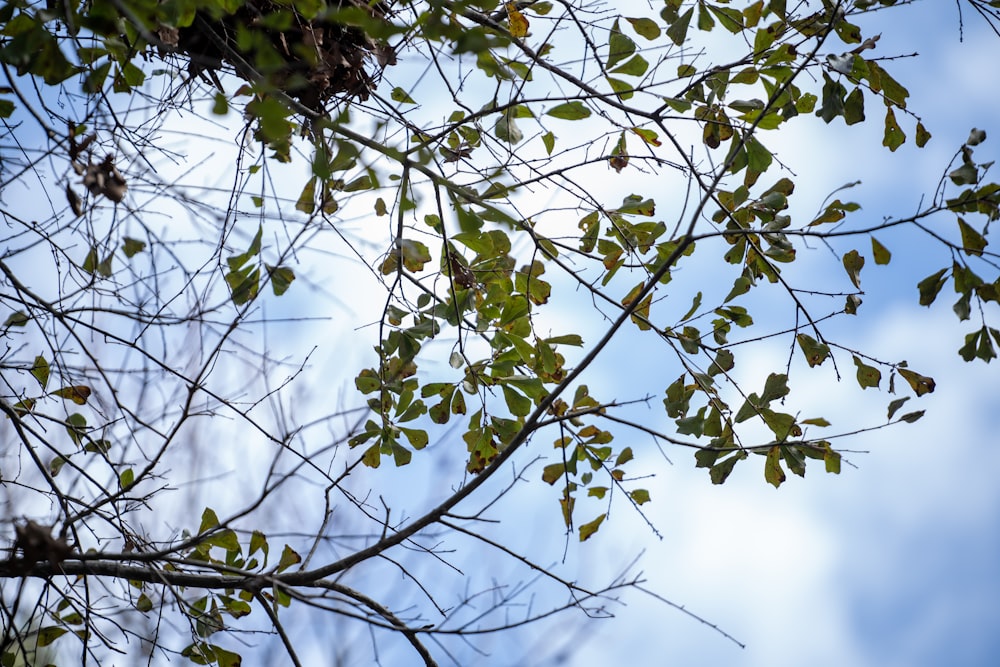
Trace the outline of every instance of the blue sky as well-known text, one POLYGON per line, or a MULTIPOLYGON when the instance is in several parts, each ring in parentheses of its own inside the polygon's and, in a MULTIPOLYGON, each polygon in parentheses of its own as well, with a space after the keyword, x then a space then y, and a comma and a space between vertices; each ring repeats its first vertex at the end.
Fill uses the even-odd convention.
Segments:
MULTIPOLYGON (((659 540, 640 517, 620 506, 595 538, 581 546, 571 537, 569 556, 560 571, 595 581, 612 577, 643 551, 639 566, 651 589, 747 644, 743 650, 710 628, 638 591, 625 594, 613 620, 586 623, 577 615, 518 634, 512 643, 502 636, 482 640, 487 654, 468 664, 530 665, 564 640, 576 647, 563 664, 586 667, 611 664, 758 667, 813 666, 904 667, 995 664, 1000 644, 1000 577, 995 566, 1000 559, 1000 453, 995 447, 1000 416, 995 365, 964 364, 955 353, 970 325, 957 323, 946 295, 931 310, 916 305, 916 281, 950 261, 945 253, 908 233, 888 232, 878 236, 896 255, 889 267, 866 266, 861 279, 869 290, 859 318, 831 322, 838 340, 889 360, 909 359, 912 367, 937 379, 937 392, 908 405, 928 411, 918 423, 860 435, 844 446, 869 453, 851 454, 841 476, 826 475, 814 463, 804 480, 793 476, 777 491, 764 482, 759 459, 742 464, 724 486, 713 486, 688 451, 666 450, 674 465, 655 463, 648 517, 662 536, 659 540)), ((862 203, 861 221, 917 210, 920 193, 931 191, 971 126, 985 127, 991 136, 977 151, 977 159, 1000 155, 1000 126, 995 127, 1000 77, 994 67, 997 35, 966 11, 965 43, 958 42, 958 19, 954 3, 926 0, 875 15, 865 34, 882 32, 879 55, 920 52, 919 58, 891 62, 891 71, 911 92, 910 105, 935 136, 927 148, 917 152, 910 141, 893 156, 881 147, 881 119, 853 128, 804 119, 764 142, 801 173, 795 202, 809 212, 833 189, 859 178, 864 182, 843 196, 862 203)), ((303 414, 323 405, 317 394, 350 390, 350 380, 330 373, 369 363, 373 330, 357 329, 380 315, 384 297, 355 260, 334 243, 302 253, 303 264, 325 262, 334 295, 324 294, 322 278, 309 289, 304 278, 284 299, 263 301, 263 313, 276 318, 317 302, 337 304, 329 321, 268 325, 268 347, 274 358, 294 358, 318 344, 301 387, 303 414), (354 301, 336 296, 346 284, 354 301)), ((856 388, 849 355, 839 356, 845 382, 831 386, 832 369, 796 370, 792 382, 802 414, 826 416, 834 426, 881 423, 889 396, 856 388)), ((666 426, 659 403, 666 382, 654 364, 662 351, 631 331, 608 350, 607 361, 584 379, 607 396, 630 398, 650 392, 653 413, 666 426)), ((528 472, 534 483, 504 505, 508 539, 542 563, 560 563, 564 548, 554 490, 537 482, 538 468, 528 472)), ((438 493, 439 451, 432 449, 405 470, 378 470, 385 497, 411 503, 410 516, 438 493)), ((785 341, 773 341, 737 369, 738 376, 753 386, 788 357, 785 341)), ((475 551, 463 564, 470 579, 480 582, 514 570, 475 551)), ((617 179, 610 177, 592 185, 616 202, 642 184, 629 171, 617 179)), ((575 321, 569 308, 551 315, 552 322, 595 339, 603 324, 595 320, 575 321)), ((715 267, 689 267, 677 290, 697 291, 698 281, 712 280, 715 267)), ((460 592, 464 578, 422 562, 420 566, 435 582, 460 592)), ((393 596, 398 582, 362 570, 359 582, 393 596)), ((233 460, 235 466, 268 449, 247 435, 233 460)), ((366 215, 344 225, 360 239, 371 224, 388 228, 391 222, 366 215)), ((794 269, 801 278, 837 269, 826 260, 794 269)), ((406 648, 388 655, 387 664, 412 665, 412 654, 406 648)), ((213 498, 220 515, 241 498, 213 498)), ((669 210, 673 195, 657 193, 659 210, 669 210)), ((551 455, 543 437, 528 454, 551 455)), ((653 451, 650 440, 625 434, 639 446, 653 451)), ((220 147, 236 133, 215 131, 220 147)), ((355 637, 364 655, 366 635, 358 630, 355 637)), ((291 506, 297 518, 315 509, 291 506)), ((178 458, 173 471, 184 474, 186 461, 178 458)), ((217 150, 207 145, 190 147, 191 153, 217 150)), ((221 387, 234 376, 223 370, 221 387)), ((641 2, 634 14, 649 12, 641 2)))
MULTIPOLYGON (((926 416, 916 424, 857 437, 848 445, 871 453, 849 457, 856 466, 835 477, 811 469, 804 480, 793 478, 777 491, 764 484, 757 469, 738 472, 722 487, 712 487, 682 453, 674 469, 660 476, 653 515, 665 538, 646 552, 645 568, 659 591, 748 644, 743 650, 682 615, 651 602, 635 600, 613 625, 603 626, 571 664, 586 667, 613 663, 756 666, 831 665, 882 666, 995 665, 1000 644, 996 629, 1000 623, 1000 492, 996 483, 998 407, 996 368, 980 364, 964 364, 955 352, 967 330, 952 314, 947 293, 931 310, 916 305, 916 281, 950 260, 905 232, 878 235, 897 255, 890 267, 867 266, 862 280, 878 286, 865 297, 864 314, 844 332, 876 355, 907 359, 937 380, 938 392, 921 400, 926 416)), ((874 150, 881 123, 847 130, 837 121, 827 129, 817 122, 802 129, 812 145, 827 146, 804 158, 822 162, 828 169, 809 171, 814 182, 799 180, 797 193, 820 195, 857 177, 864 183, 846 194, 873 218, 917 209, 919 193, 933 188, 949 158, 975 125, 994 135, 1000 77, 991 66, 997 36, 966 11, 965 43, 959 43, 955 4, 917 1, 912 7, 882 13, 891 24, 864 30, 883 33, 879 54, 920 52, 919 58, 891 63, 893 74, 911 90, 911 106, 935 136, 922 153, 907 144, 894 156, 874 150)), ((818 385, 812 401, 835 425, 865 415, 876 421, 884 411, 886 395, 834 391, 818 385)), ((780 154, 794 163, 796 139, 790 132, 780 154)), ((976 157, 997 156, 997 146, 989 139, 976 157)))

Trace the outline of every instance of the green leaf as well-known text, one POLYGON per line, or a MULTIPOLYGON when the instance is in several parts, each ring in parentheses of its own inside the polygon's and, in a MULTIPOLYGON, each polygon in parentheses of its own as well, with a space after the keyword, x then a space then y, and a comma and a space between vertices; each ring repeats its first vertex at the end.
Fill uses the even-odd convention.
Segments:
POLYGON ((889 250, 872 235, 871 240, 874 260, 877 265, 888 265, 891 259, 891 254, 889 250))
POLYGON ((685 12, 677 17, 671 24, 666 31, 667 37, 677 46, 682 46, 685 41, 694 9, 691 7, 685 12))
POLYGON ((651 500, 648 490, 644 489, 636 489, 628 493, 632 499, 637 505, 641 505, 651 500))
POLYGON ((733 287, 727 296, 725 297, 724 302, 727 302, 735 298, 748 292, 753 284, 750 279, 745 276, 739 276, 734 282, 733 287))
POLYGON ((502 387, 506 403, 512 415, 523 417, 527 416, 532 411, 532 401, 520 393, 505 385, 502 387))
POLYGON ((826 443, 826 450, 824 456, 825 469, 827 473, 840 474, 841 466, 841 457, 840 453, 833 450, 829 447, 829 443, 826 443))
POLYGON ((224 93, 217 91, 214 96, 213 101, 212 112, 213 114, 223 116, 227 114, 229 110, 229 103, 224 93))
POLYGON ((261 531, 254 530, 251 536, 249 547, 248 556, 251 556, 260 551, 264 554, 265 562, 269 548, 266 537, 261 531))
POLYGON ((906 137, 898 124, 892 107, 887 107, 886 112, 883 145, 889 148, 893 152, 905 142, 906 137))
POLYGON ((237 535, 233 530, 226 529, 218 531, 214 533, 204 541, 204 544, 218 547, 230 553, 237 554, 241 551, 237 535))
POLYGON ((657 147, 661 146, 662 144, 661 140, 659 140, 658 135, 655 131, 637 127, 633 127, 632 131, 641 138, 646 143, 652 146, 657 147))
POLYGON ((97 272, 97 266, 99 262, 98 253, 96 246, 91 246, 82 264, 81 268, 86 272, 93 275, 97 272))
POLYGON ((960 216, 958 222, 960 228, 963 250, 967 255, 982 256, 984 248, 989 244, 983 235, 964 221, 960 216))
POLYGON ((51 626, 38 629, 36 637, 36 645, 39 647, 44 647, 50 645, 57 639, 68 632, 66 628, 55 626, 51 626))
POLYGON ((39 355, 35 358, 33 366, 30 372, 39 384, 43 392, 46 388, 50 372, 49 364, 43 356, 39 355))
POLYGON ((929 133, 921 122, 917 122, 916 129, 915 142, 918 147, 924 147, 931 138, 933 136, 929 133))
POLYGON ((307 181, 296 202, 295 209, 309 215, 313 213, 315 209, 315 190, 318 178, 314 176, 307 181))
POLYGON ((832 79, 824 72, 823 76, 825 82, 822 91, 822 101, 821 108, 815 113, 828 124, 835 118, 844 114, 844 99, 846 95, 846 90, 843 85, 832 79))
POLYGON ((392 89, 390 96, 393 101, 406 104, 416 104, 415 100, 404 90, 397 86, 392 89))
POLYGON ((801 333, 795 337, 806 358, 807 363, 811 368, 822 364, 830 354, 829 346, 824 343, 819 342, 807 334, 801 333))
POLYGON ((404 267, 411 272, 415 273, 421 271, 424 267, 432 258, 429 250, 427 246, 421 242, 410 239, 397 239, 397 243, 401 251, 404 267))
POLYGON ((251 259, 257 256, 260 252, 261 248, 262 230, 262 226, 258 224, 258 229, 248 248, 245 252, 232 256, 227 259, 227 263, 231 271, 235 271, 240 268, 251 259))
POLYGON ((753 136, 750 136, 746 139, 745 146, 748 163, 747 166, 746 183, 748 187, 754 183, 759 175, 767 171, 773 160, 773 156, 770 151, 766 148, 753 136))
POLYGON ((645 74, 648 69, 649 64, 642 56, 637 54, 624 64, 613 70, 613 73, 639 77, 645 74))
POLYGON ((878 388, 881 378, 881 373, 877 368, 864 364, 858 356, 854 355, 853 360, 857 368, 856 376, 859 384, 863 389, 870 387, 878 388))
POLYGON ((551 131, 549 131, 542 136, 542 140, 544 145, 546 149, 547 155, 551 155, 554 148, 555 137, 551 131))
POLYGON ((58 475, 65 463, 69 462, 67 458, 61 455, 57 455, 49 462, 48 467, 49 473, 54 477, 58 475))
POLYGON ((788 395, 790 390, 787 384, 788 376, 784 374, 779 374, 771 373, 766 380, 764 389, 759 399, 762 405, 766 405, 775 400, 783 398, 788 395))
POLYGON ((508 112, 500 115, 494 126, 494 133, 498 139, 514 145, 520 142, 523 138, 523 134, 516 124, 512 113, 508 112))
POLYGON ((4 323, 4 328, 17 327, 24 327, 31 318, 23 311, 16 311, 7 317, 4 323))
POLYGON ((786 477, 784 472, 781 467, 780 463, 781 447, 777 446, 773 446, 768 451, 765 463, 765 480, 777 488, 785 481, 786 477))
POLYGON ((605 68, 610 69, 620 62, 631 56, 636 51, 636 46, 632 39, 620 31, 620 22, 616 19, 612 27, 609 37, 609 53, 605 68))
POLYGON ((546 465, 543 469, 542 476, 542 480, 548 484, 552 485, 564 475, 566 471, 566 467, 563 462, 546 465))
POLYGON ((551 345, 567 345, 579 347, 583 346, 584 342, 582 337, 577 334, 567 334, 544 339, 545 341, 551 345))
POLYGON ((633 453, 631 447, 625 447, 619 454, 615 461, 615 467, 619 467, 624 464, 633 459, 633 453))
POLYGON ((122 247, 123 251, 127 258, 130 258, 144 250, 146 246, 145 242, 128 237, 124 237, 122 247))
POLYGON ((245 267, 240 269, 231 271, 224 276, 225 280, 231 291, 231 298, 235 305, 240 306, 252 301, 257 295, 259 291, 260 270, 254 267, 245 267))
POLYGON ((302 560, 301 556, 285 544, 277 567, 277 572, 281 572, 296 564, 300 563, 302 560))
POLYGON ((848 95, 844 103, 844 117, 846 125, 852 125, 860 123, 865 120, 864 109, 864 100, 862 91, 860 87, 855 87, 853 91, 848 95))
POLYGON ((634 31, 641 36, 650 41, 654 40, 660 36, 661 31, 657 23, 651 19, 646 17, 634 18, 624 17, 631 25, 634 31))
POLYGON ((91 440, 83 448, 85 452, 92 453, 106 453, 111 449, 112 445, 111 441, 106 439, 101 439, 97 440, 91 440))
POLYGON ((724 28, 733 34, 740 34, 744 29, 744 18, 742 13, 738 10, 731 8, 715 5, 707 5, 708 9, 714 14, 724 28))
POLYGON ((855 288, 860 289, 860 274, 865 262, 865 258, 858 253, 857 250, 851 250, 843 256, 842 260, 844 268, 855 288))
POLYGON ((81 385, 66 386, 52 392, 51 395, 70 401, 77 405, 84 405, 90 397, 92 391, 89 386, 81 385))
POLYGON ((918 397, 928 393, 932 393, 935 390, 936 384, 932 377, 922 375, 905 368, 896 368, 897 372, 904 378, 918 397))
POLYGON ((202 515, 200 526, 198 530, 199 535, 204 533, 218 526, 219 526, 219 520, 213 509, 206 507, 202 515))
POLYGON ((944 276, 947 271, 947 267, 925 278, 919 282, 917 286, 919 291, 919 301, 920 305, 928 306, 933 303, 945 282, 944 276))
POLYGON ((650 198, 644 198, 640 195, 632 194, 624 198, 621 206, 616 211, 621 214, 636 215, 651 217, 655 214, 655 201, 650 198))
POLYGON ((284 266, 275 267, 267 264, 264 264, 269 275, 273 292, 275 296, 281 296, 286 292, 296 277, 292 269, 284 266))
POLYGON ((595 533, 596 533, 607 516, 606 514, 602 514, 593 520, 580 526, 579 531, 579 538, 581 542, 585 541, 591 537, 595 533))
POLYGON ((591 111, 581 101, 572 101, 557 105, 546 112, 546 115, 565 120, 578 120, 586 118, 591 115, 591 111))
POLYGON ((723 484, 731 473, 736 463, 744 458, 738 453, 719 462, 711 467, 709 472, 712 483, 718 485, 723 484))
POLYGON ((907 396, 902 398, 896 399, 890 402, 888 407, 887 414, 887 420, 891 421, 894 415, 904 403, 908 401, 911 397, 907 396))
POLYGON ((141 592, 135 603, 136 610, 146 614, 153 609, 153 601, 144 593, 141 592))
MULTIPOLYGON (((978 358, 988 363, 997 356, 990 337, 990 331, 994 332, 994 336, 1000 343, 1000 336, 995 331, 985 326, 981 329, 969 334, 965 337, 965 345, 958 351, 965 361, 971 361, 976 358, 978 358)), ((930 391, 933 391, 933 380, 931 386, 930 391)))
POLYGON ((906 108, 906 99, 909 95, 908 90, 900 84, 893 78, 875 61, 866 61, 869 69, 869 78, 873 92, 877 92, 881 91, 888 102, 902 109, 906 108))

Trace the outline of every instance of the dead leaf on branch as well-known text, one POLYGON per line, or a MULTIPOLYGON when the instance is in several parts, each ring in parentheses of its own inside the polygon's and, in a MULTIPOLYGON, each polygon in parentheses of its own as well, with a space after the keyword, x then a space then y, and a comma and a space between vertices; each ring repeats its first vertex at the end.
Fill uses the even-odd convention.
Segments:
POLYGON ((42 560, 48 561, 52 566, 57 566, 65 560, 72 552, 72 548, 63 537, 54 537, 51 533, 51 528, 28 520, 25 524, 15 526, 16 537, 10 559, 16 561, 15 555, 20 551, 21 557, 16 565, 16 569, 21 572, 26 573, 42 560))
POLYGON ((89 162, 85 165, 79 162, 73 162, 73 168, 82 178, 82 182, 94 196, 102 195, 116 203, 120 203, 124 198, 127 188, 127 183, 114 163, 114 156, 109 154, 99 163, 89 162))

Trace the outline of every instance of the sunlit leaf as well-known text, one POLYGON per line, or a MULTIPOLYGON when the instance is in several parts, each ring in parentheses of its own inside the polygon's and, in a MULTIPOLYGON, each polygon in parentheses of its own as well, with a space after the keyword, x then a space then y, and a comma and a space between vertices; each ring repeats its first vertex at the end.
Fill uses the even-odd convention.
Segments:
POLYGON ((283 548, 282 553, 277 568, 277 572, 281 572, 296 564, 302 562, 301 556, 286 544, 283 548))
POLYGON ((872 235, 871 240, 874 260, 877 265, 888 265, 891 259, 891 254, 889 250, 872 235))
POLYGON ((84 385, 75 385, 71 386, 66 386, 52 392, 52 395, 68 400, 78 405, 85 405, 91 394, 91 388, 84 385))
POLYGON ((595 533, 596 533, 607 516, 606 514, 602 514, 593 520, 580 526, 579 529, 579 538, 581 542, 585 541, 591 537, 595 533))
POLYGON ((651 19, 646 17, 634 18, 624 17, 630 23, 633 29, 638 34, 648 40, 654 40, 660 36, 661 31, 656 22, 651 19))
POLYGON ((295 209, 307 214, 312 214, 315 208, 315 190, 318 178, 313 177, 308 180, 303 188, 295 205, 295 209))
POLYGON ((830 349, 828 345, 818 341, 807 334, 801 333, 795 337, 806 358, 807 363, 811 368, 820 365, 826 360, 830 353, 830 349))
POLYGON ((565 474, 566 470, 565 464, 560 462, 561 463, 555 463, 544 466, 542 474, 542 480, 551 485, 557 481, 565 474))
POLYGON ((529 22, 522 13, 517 8, 517 3, 513 2, 507 2, 505 6, 508 15, 509 29, 512 36, 519 39, 523 38, 528 34, 529 22))
POLYGON ((658 139, 658 134, 654 131, 637 127, 635 127, 631 130, 646 142, 646 143, 655 147, 659 147, 663 143, 658 139))
POLYGON ((620 22, 616 19, 612 27, 609 37, 609 54, 606 63, 606 68, 611 69, 618 63, 630 57, 636 51, 636 46, 632 39, 620 31, 620 22))
POLYGON ((218 517, 213 509, 206 507, 203 511, 200 525, 198 531, 199 535, 217 527, 220 523, 218 517))
POLYGON ((44 356, 38 355, 35 359, 31 370, 31 374, 39 384, 43 392, 46 388, 50 371, 49 365, 44 356))
POLYGON ((936 385, 935 381, 930 377, 922 375, 905 368, 896 368, 897 372, 904 378, 918 397, 928 393, 932 393, 935 389, 936 385))
POLYGON ((781 448, 777 445, 769 449, 766 457, 765 466, 765 480, 777 488, 785 481, 786 477, 780 463, 781 448))
POLYGON ((15 327, 24 327, 31 318, 23 311, 15 311, 8 316, 4 323, 4 328, 15 327))
POLYGON ((397 86, 392 89, 390 96, 393 101, 406 104, 416 104, 415 100, 403 89, 397 86))
POLYGON ((867 365, 855 354, 853 360, 857 368, 856 376, 859 384, 863 389, 870 387, 878 387, 881 380, 881 373, 877 368, 867 365))

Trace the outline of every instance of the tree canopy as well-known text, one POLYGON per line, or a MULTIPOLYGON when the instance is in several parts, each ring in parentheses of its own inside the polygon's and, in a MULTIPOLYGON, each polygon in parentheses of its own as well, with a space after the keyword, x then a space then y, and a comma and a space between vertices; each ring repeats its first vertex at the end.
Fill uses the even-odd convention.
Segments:
MULTIPOLYGON (((179 655, 197 664, 309 663, 332 617, 342 640, 327 664, 467 664, 490 650, 490 637, 567 618, 604 618, 642 583, 635 569, 599 581, 564 564, 622 512, 643 513, 658 497, 656 473, 670 457, 704 470, 706 485, 748 473, 775 487, 812 469, 839 474, 853 434, 916 423, 935 384, 917 359, 879 358, 842 335, 844 321, 866 317, 865 300, 882 288, 872 268, 920 260, 913 298, 926 307, 947 296, 969 333, 951 344, 956 360, 989 362, 996 356, 1000 271, 987 237, 1000 212, 1000 186, 988 178, 987 130, 972 128, 931 192, 917 192, 892 215, 873 220, 847 184, 826 182, 822 157, 793 163, 777 145, 800 130, 877 138, 857 158, 892 165, 903 144, 928 145, 934 131, 908 103, 911 83, 892 74, 901 56, 865 26, 876 13, 904 11, 905 0, 674 0, 606 5, 588 0, 156 0, 10 0, 0 5, 2 247, 0 281, 3 529, 10 553, 0 564, 0 664, 163 662, 179 655), (802 409, 796 385, 849 383, 886 407, 879 423, 837 423, 802 409), (759 350, 777 344, 788 350, 781 364, 761 370, 759 350), (624 372, 645 374, 631 395, 613 378, 624 372), (799 195, 805 184, 826 189, 819 199, 799 195)), ((958 10, 998 26, 1000 2, 962 0, 958 10)))

